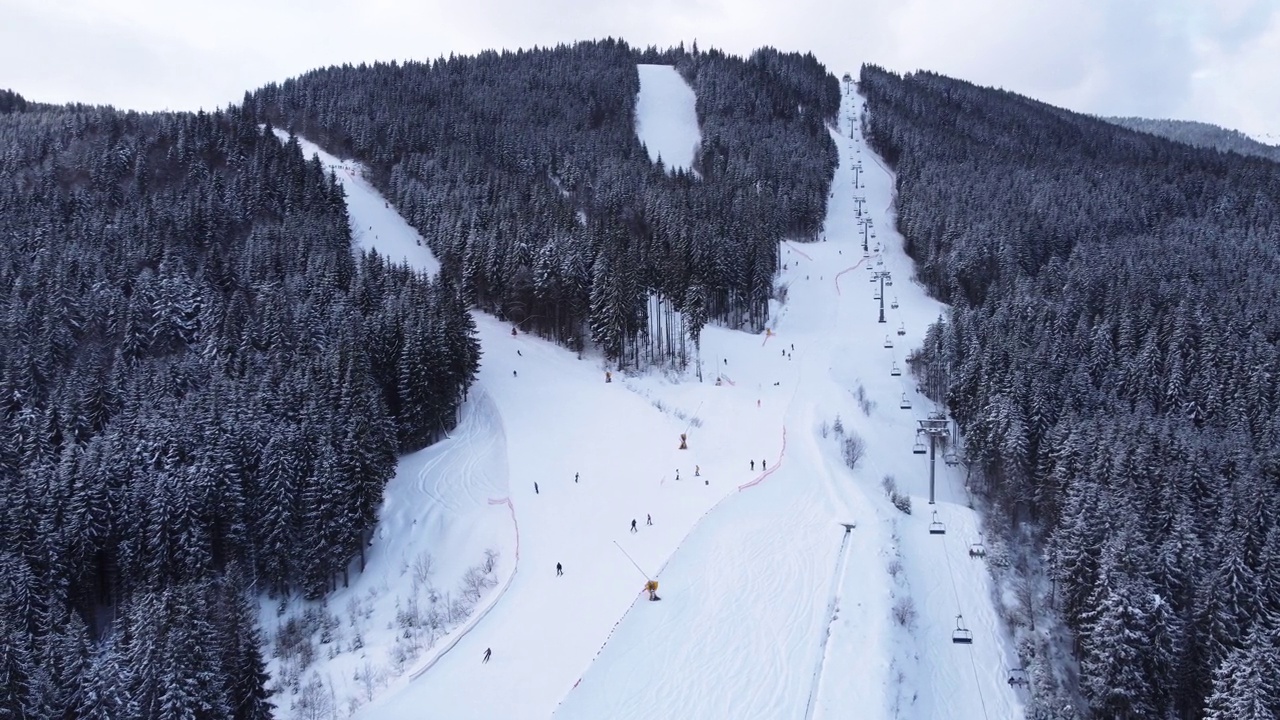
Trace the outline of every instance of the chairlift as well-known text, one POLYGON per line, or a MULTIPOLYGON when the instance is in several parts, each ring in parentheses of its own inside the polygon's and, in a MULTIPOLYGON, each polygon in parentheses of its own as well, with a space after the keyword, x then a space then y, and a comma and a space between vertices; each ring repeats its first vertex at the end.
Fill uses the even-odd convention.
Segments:
POLYGON ((906 332, 905 331, 905 327, 904 323, 900 322, 900 326, 897 331, 898 336, 905 336, 906 332))
POLYGON ((882 258, 878 258, 876 262, 877 267, 878 266, 883 266, 884 263, 882 258))
POLYGON ((886 335, 884 343, 884 348, 893 348, 893 344, 890 338, 890 336, 886 335))
POLYGON ((943 458, 946 465, 951 466, 955 466, 959 464, 959 457, 954 449, 949 448, 944 451, 943 458))
POLYGON ((910 401, 907 397, 906 393, 903 393, 899 408, 904 409, 911 409, 912 406, 910 401))
POLYGON ((1009 685, 1014 687, 1018 686, 1029 687, 1029 680, 1025 671, 1023 668, 1012 668, 1010 671, 1010 675, 1008 681, 1007 681, 1009 685))
POLYGON ((896 361, 894 361, 891 367, 891 376, 897 377, 901 376, 901 372, 900 368, 896 365, 896 361))
POLYGON ((972 644, 973 640, 972 632, 964 626, 962 615, 957 614, 957 626, 952 635, 952 642, 956 644, 972 644))
POLYGON ((945 526, 937 517, 937 511, 935 510, 932 516, 932 521, 929 526, 929 534, 938 535, 944 535, 946 531, 945 526))
POLYGON ((876 290, 873 295, 873 299, 876 300, 880 300, 881 298, 881 294, 879 290, 876 290))
POLYGON ((891 277, 887 277, 885 282, 887 286, 892 286, 893 282, 891 277))
POLYGON ((897 299, 895 295, 895 297, 891 303, 891 308, 893 309, 897 309, 899 308, 899 304, 897 299))
POLYGON ((985 558, 986 553, 985 548, 980 535, 978 540, 970 545, 969 550, 969 556, 972 558, 979 558, 977 559, 985 558))
POLYGON ((912 450, 913 454, 918 454, 922 455, 927 453, 927 448, 920 437, 918 436, 913 446, 912 450))

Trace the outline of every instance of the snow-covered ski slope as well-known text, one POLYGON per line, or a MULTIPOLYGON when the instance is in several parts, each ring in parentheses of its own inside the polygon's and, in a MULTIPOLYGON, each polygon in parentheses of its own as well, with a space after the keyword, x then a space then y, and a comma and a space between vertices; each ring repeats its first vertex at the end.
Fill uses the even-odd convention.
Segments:
MULTIPOLYGON (((416 269, 433 275, 439 270, 440 264, 416 230, 410 226, 364 176, 366 170, 355 160, 342 160, 326 152, 312 142, 299 137, 298 141, 305 157, 318 156, 326 169, 334 173, 345 192, 353 238, 358 248, 373 249, 395 263, 403 262, 416 269)), ((284 141, 289 136, 284 130, 276 129, 276 134, 284 141)))
POLYGON ((690 168, 697 148, 701 141, 695 108, 696 98, 693 91, 672 65, 639 64, 637 68, 641 87, 636 106, 636 118, 637 132, 647 149, 650 159, 655 162, 660 158, 669 171, 690 168))
MULTIPOLYGON (((656 373, 605 382, 604 366, 477 314, 484 355, 481 373, 452 439, 405 458, 389 487, 367 573, 338 595, 384 597, 368 626, 391 625, 391 598, 410 581, 406 560, 427 549, 456 576, 485 546, 499 549, 498 585, 483 598, 472 618, 398 672, 387 663, 384 637, 321 665, 340 705, 361 691, 352 674, 366 662, 382 669, 387 680, 355 714, 363 718, 1021 718, 1023 698, 1005 682, 1013 655, 996 619, 987 569, 967 551, 977 536, 960 469, 938 464, 938 505, 927 505, 928 457, 911 453, 917 420, 933 410, 906 373, 905 357, 942 309, 915 284, 890 215, 893 179, 846 123, 861 101, 850 95, 841 111, 840 158, 824 242, 784 244, 786 302, 775 306, 769 334, 756 335, 708 327, 702 337, 703 383, 692 376, 673 382, 656 373), (834 433, 820 430, 837 418, 869 446, 857 470, 844 467, 834 433), (853 196, 864 195, 881 251, 864 258, 853 196), (886 288, 886 324, 879 324, 868 267, 892 270, 893 286, 886 288), (894 510, 879 488, 886 473, 913 497, 913 515, 894 510), (974 635, 971 647, 950 642, 957 612, 974 635), (918 617, 905 628, 893 616, 910 598, 918 617), (644 600, 645 578, 657 578, 661 603, 644 600), (948 530, 944 536, 927 533, 933 508, 948 530), (865 416, 854 397, 859 384, 875 406, 865 416), (861 161, 860 187, 855 189, 853 165, 861 161)), ((352 222, 384 237, 377 198, 351 205, 352 222)), ((676 114, 693 118, 691 95, 676 114)))

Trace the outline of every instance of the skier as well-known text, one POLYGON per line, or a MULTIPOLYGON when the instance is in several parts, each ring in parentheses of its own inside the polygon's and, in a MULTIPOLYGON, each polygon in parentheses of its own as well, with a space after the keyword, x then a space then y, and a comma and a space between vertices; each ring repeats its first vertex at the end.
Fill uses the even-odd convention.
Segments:
POLYGON ((637 527, 637 522, 634 518, 631 522, 631 531, 632 533, 636 533, 638 532, 637 527))
POLYGON ((518 348, 517 352, 518 356, 522 356, 522 353, 518 348))
POLYGON ((701 476, 700 475, 700 466, 696 465, 695 466, 695 477, 701 476))
POLYGON ((750 462, 750 466, 752 471, 754 471, 754 462, 753 458, 750 462))
POLYGON ((763 459, 761 464, 762 468, 762 472, 763 471, 767 468, 767 461, 763 459))
POLYGON ((513 370, 513 377, 518 377, 518 372, 515 370, 513 370))
POLYGON ((561 576, 563 575, 562 564, 558 562, 557 561, 556 568, 557 576, 561 576))
POLYGON ((679 471, 678 468, 675 472, 675 480, 679 481, 680 479, 679 475, 679 471))
POLYGON ((540 494, 539 488, 537 482, 534 482, 535 492, 535 494, 540 494))
POLYGON ((651 515, 647 513, 647 523, 648 527, 653 525, 651 515))
POLYGON ((482 662, 485 663, 489 662, 491 654, 491 648, 486 648, 484 653, 482 662))
POLYGON ((578 483, 579 479, 579 473, 575 472, 575 476, 574 480, 575 484, 578 483))

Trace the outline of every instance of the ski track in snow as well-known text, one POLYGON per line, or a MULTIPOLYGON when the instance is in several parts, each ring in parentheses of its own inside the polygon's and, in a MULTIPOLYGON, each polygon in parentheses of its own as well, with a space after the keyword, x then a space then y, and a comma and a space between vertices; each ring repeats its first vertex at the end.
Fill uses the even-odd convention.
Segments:
MULTIPOLYGON (((1020 699, 1005 683, 1009 642, 995 613, 987 569, 967 552, 978 531, 959 469, 938 465, 937 506, 927 505, 927 461, 911 453, 917 421, 933 409, 909 375, 890 377, 944 309, 915 283, 891 214, 869 211, 892 203, 892 173, 862 172, 864 212, 875 217, 874 252, 863 258, 851 161, 861 155, 862 139, 832 135, 841 152, 823 243, 783 244, 787 304, 771 306, 770 334, 757 336, 708 326, 702 336, 703 383, 691 373, 675 384, 656 372, 604 381, 604 366, 522 333, 489 316, 475 314, 484 354, 480 375, 450 440, 404 458, 391 483, 367 573, 353 584, 404 585, 387 563, 425 547, 441 556, 461 555, 449 570, 459 574, 485 546, 500 548, 499 588, 488 593, 471 619, 423 656, 356 713, 361 718, 674 718, 1009 718, 1022 716, 1020 699), (910 633, 892 620, 896 589, 888 565, 898 556, 919 618, 910 633), (844 466, 835 436, 821 434, 837 418, 866 441, 866 456, 853 472, 844 466), (877 323, 878 305, 850 271, 864 266, 892 270, 894 285, 885 288, 886 324, 877 323), (902 515, 884 499, 879 480, 887 473, 912 497, 914 515, 902 515), (975 634, 972 647, 950 643, 957 611, 975 634), (643 600, 644 577, 660 579, 660 603, 643 600), (875 406, 864 416, 851 395, 860 384, 875 406), (926 532, 934 508, 949 531, 941 537, 926 532), (893 711, 900 681, 909 704, 893 711), (680 432, 689 434, 689 450, 678 450, 680 432), (486 647, 494 651, 489 664, 479 663, 486 647)), ((383 238, 377 195, 352 208, 352 222, 383 238)), ((329 665, 337 693, 351 692, 351 669, 340 657, 329 665)), ((859 101, 846 95, 842 117, 859 101)))

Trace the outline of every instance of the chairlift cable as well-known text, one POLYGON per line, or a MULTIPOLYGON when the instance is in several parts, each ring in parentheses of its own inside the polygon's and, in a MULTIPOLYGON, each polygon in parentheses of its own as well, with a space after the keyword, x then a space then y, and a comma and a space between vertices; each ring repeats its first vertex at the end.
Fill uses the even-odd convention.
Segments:
MULTIPOLYGON (((952 585, 953 591, 956 601, 958 615, 961 615, 960 601, 958 593, 958 588, 955 582, 946 541, 946 536, 942 535, 942 541, 945 561, 947 566, 949 579, 952 585)), ((976 688, 979 696, 984 718, 989 718, 985 704, 985 699, 982 693, 981 687, 980 676, 976 667, 976 661, 974 658, 972 645, 970 645, 969 650, 971 665, 973 669, 976 688)))

